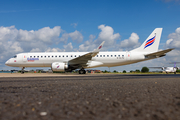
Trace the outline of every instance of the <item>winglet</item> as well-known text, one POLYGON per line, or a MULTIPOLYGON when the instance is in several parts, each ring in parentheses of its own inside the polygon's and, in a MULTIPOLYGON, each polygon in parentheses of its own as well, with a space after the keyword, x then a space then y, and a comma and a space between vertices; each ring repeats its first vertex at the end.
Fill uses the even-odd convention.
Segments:
POLYGON ((94 49, 94 52, 97 51, 99 52, 103 45, 104 45, 105 41, 103 41, 98 47, 95 51, 94 49))
POLYGON ((103 46, 105 42, 104 40, 98 47, 99 48, 95 49, 92 53, 94 53, 92 55, 93 57, 97 55, 103 46))

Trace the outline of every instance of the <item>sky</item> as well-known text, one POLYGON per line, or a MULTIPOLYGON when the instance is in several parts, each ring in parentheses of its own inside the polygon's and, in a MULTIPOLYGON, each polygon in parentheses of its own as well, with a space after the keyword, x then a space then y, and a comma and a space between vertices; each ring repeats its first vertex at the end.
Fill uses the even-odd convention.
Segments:
MULTIPOLYGON (((102 51, 128 51, 138 47, 142 44, 155 28, 162 27, 163 29, 159 49, 175 48, 175 50, 171 51, 164 57, 130 65, 114 67, 110 68, 111 71, 115 70, 120 71, 126 70, 127 71, 139 69, 145 66, 151 66, 155 67, 160 66, 175 66, 169 62, 180 62, 180 0, 137 0, 139 1, 131 0, 65 0, 1 0, 0 3, 0 70, 21 69, 19 68, 12 68, 4 65, 5 62, 16 54, 26 52, 68 52, 73 51, 78 52, 91 51, 98 47, 101 42, 105 41, 102 51)), ((102 70, 110 70, 106 67, 101 68, 95 68, 102 70)))

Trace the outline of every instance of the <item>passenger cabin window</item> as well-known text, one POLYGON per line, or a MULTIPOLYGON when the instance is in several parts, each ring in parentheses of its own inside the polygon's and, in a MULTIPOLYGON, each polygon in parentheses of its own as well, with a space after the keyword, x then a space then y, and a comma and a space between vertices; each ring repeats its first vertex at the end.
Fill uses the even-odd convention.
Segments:
POLYGON ((48 57, 50 57, 49 55, 48 57))
POLYGON ((57 57, 56 55, 55 57, 57 57))
POLYGON ((40 57, 43 58, 43 56, 40 57))
POLYGON ((34 58, 36 57, 35 55, 34 58))
POLYGON ((40 57, 38 56, 37 56, 38 58, 40 57))
POLYGON ((76 58, 76 55, 75 56, 76 58))
POLYGON ((105 57, 105 55, 102 56, 105 57))
POLYGON ((71 57, 73 57, 72 54, 71 57))
POLYGON ((98 55, 97 56, 98 58, 98 55))
POLYGON ((69 55, 65 56, 68 57, 68 56, 69 55))
POLYGON ((120 57, 120 55, 117 56, 120 57))
POLYGON ((106 56, 109 57, 109 55, 106 56))
POLYGON ((110 56, 113 57, 113 55, 110 56))
POLYGON ((102 55, 99 56, 102 57, 102 55))
POLYGON ((53 59, 53 56, 52 57, 53 59))
POLYGON ((64 58, 64 55, 63 56, 64 58))
POLYGON ((45 56, 44 56, 45 58, 47 57, 45 56))
POLYGON ((32 58, 32 56, 29 57, 32 58))
POLYGON ((60 54, 59 57, 61 57, 60 54))

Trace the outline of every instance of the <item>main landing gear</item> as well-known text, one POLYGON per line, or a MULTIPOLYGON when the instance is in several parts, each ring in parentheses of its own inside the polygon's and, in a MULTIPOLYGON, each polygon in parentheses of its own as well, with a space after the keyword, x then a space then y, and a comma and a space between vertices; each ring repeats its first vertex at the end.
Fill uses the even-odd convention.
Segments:
POLYGON ((80 69, 82 70, 79 70, 79 74, 86 74, 86 71, 84 69, 80 69))

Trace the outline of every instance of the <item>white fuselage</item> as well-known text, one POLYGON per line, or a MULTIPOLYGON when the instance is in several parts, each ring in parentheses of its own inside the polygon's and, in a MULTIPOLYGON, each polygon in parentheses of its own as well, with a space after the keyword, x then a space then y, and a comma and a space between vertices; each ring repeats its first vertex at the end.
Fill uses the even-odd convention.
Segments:
MULTIPOLYGON (((74 59, 87 53, 89 52, 45 52, 43 53, 23 53, 17 54, 14 58, 10 58, 5 64, 9 66, 16 67, 51 67, 52 63, 57 62, 65 63, 68 64, 68 61, 74 59)), ((88 60, 87 67, 85 68, 104 67, 109 67, 125 65, 134 63, 146 60, 144 54, 146 53, 138 52, 99 52, 99 54, 98 54, 90 60, 88 60)))
POLYGON ((167 73, 171 73, 172 71, 172 73, 176 72, 177 68, 173 67, 167 67, 164 69, 162 70, 165 71, 167 73))

